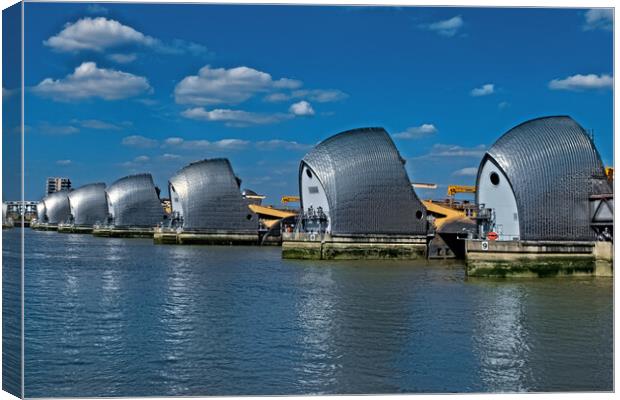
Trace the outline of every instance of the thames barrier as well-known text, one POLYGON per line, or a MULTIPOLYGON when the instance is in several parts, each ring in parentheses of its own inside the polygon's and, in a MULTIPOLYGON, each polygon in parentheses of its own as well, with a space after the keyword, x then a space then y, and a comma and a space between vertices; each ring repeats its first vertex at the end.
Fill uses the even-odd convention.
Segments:
MULTIPOLYGON (((126 176, 106 187, 105 183, 91 183, 75 189, 64 189, 45 196, 38 204, 29 224, 33 229, 86 234, 103 237, 152 238, 156 245, 281 245, 282 258, 326 260, 387 259, 464 259, 468 276, 509 277, 589 275, 613 276, 613 169, 605 168, 590 135, 570 116, 549 116, 526 121, 500 136, 480 160, 475 187, 465 190, 476 194, 474 204, 420 200, 405 168, 405 162, 387 131, 382 128, 359 128, 336 134, 320 142, 300 160, 297 176, 300 194, 286 197, 287 201, 298 202, 299 207, 262 205, 264 197, 249 189, 243 189, 228 158, 218 158, 196 161, 179 170, 168 182, 168 198, 162 198, 149 173, 126 176)), ((4 206, 3 227, 9 228, 17 218, 4 206)), ((463 190, 452 186, 454 192, 463 190)))

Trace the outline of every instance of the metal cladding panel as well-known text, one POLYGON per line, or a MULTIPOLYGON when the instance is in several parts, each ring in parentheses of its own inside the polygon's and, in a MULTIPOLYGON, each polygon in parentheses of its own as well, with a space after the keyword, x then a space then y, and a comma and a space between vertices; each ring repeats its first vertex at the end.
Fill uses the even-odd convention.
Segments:
POLYGON ((104 183, 93 183, 81 187, 69 193, 69 201, 74 225, 86 225, 90 226, 96 223, 103 223, 107 220, 108 214, 108 207, 104 183))
POLYGON ((164 213, 162 206, 154 185, 151 174, 138 174, 125 177, 118 180, 108 187, 107 191, 108 205, 113 217, 113 225, 119 227, 153 227, 157 225, 162 221, 164 213))
POLYGON ((56 224, 66 222, 70 216, 70 208, 68 196, 69 192, 67 191, 60 191, 52 193, 44 198, 43 201, 45 205, 45 214, 47 218, 47 222, 51 224, 56 224))
MULTIPOLYGON (((611 193, 611 188, 605 177, 604 168, 600 157, 591 139, 580 125, 568 116, 555 116, 535 119, 522 123, 506 133, 490 148, 482 161, 481 166, 489 158, 499 166, 508 178, 516 198, 518 211, 521 240, 594 240, 594 233, 590 227, 588 203, 590 194, 611 193)), ((481 179, 479 170, 477 185, 481 179)))
MULTIPOLYGON (((389 135, 383 128, 363 128, 343 132, 329 138, 319 144, 303 158, 300 168, 300 181, 304 164, 308 166, 324 187, 329 205, 332 235, 363 234, 426 234, 425 209, 413 189, 404 166, 404 162, 389 135)), ((301 200, 303 206, 303 196, 301 200)))
POLYGON ((182 169, 170 179, 172 197, 172 189, 179 196, 183 217, 183 228, 189 230, 225 230, 231 232, 256 232, 258 227, 256 216, 248 209, 249 201, 242 197, 237 179, 234 174, 228 159, 210 159, 192 163, 182 169))

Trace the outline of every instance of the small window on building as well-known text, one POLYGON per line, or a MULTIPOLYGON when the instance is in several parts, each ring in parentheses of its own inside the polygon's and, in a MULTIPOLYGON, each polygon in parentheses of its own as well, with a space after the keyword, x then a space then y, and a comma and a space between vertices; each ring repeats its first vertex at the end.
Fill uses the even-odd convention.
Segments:
POLYGON ((423 214, 422 211, 418 210, 417 212, 416 210, 416 217, 418 220, 422 219, 423 214))
POLYGON ((247 220, 251 220, 252 219, 252 215, 251 214, 247 214, 246 217, 247 220))
POLYGON ((490 180, 493 185, 498 185, 500 181, 499 175, 495 172, 492 172, 490 176, 490 180))
POLYGON ((308 177, 308 178, 312 178, 312 173, 309 168, 306 168, 306 173, 308 177))
POLYGON ((312 186, 308 187, 309 194, 310 193, 319 193, 318 187, 316 186, 312 186))

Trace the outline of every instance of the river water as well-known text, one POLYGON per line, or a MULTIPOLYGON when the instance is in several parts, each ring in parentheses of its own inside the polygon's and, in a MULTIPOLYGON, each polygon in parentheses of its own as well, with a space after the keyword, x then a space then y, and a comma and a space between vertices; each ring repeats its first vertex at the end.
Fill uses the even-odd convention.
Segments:
MULTIPOLYGON (((498 280, 466 278, 461 264, 387 261, 326 262, 281 260, 279 247, 225 247, 153 245, 151 240, 107 238, 26 230, 25 285, 25 395, 29 397, 82 396, 223 395, 486 392, 613 391, 613 280, 608 278, 558 278, 498 280)), ((3 231, 3 259, 15 259, 15 240, 20 230, 3 231)), ((18 268, 18 263, 5 263, 5 268, 18 268)))

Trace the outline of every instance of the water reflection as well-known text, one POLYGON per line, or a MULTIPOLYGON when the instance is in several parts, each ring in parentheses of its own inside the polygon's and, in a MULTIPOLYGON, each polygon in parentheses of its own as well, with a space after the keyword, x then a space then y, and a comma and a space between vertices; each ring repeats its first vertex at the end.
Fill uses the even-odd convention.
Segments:
POLYGON ((53 234, 26 230, 28 248, 46 256, 28 258, 26 272, 26 397, 61 396, 249 395, 329 393, 360 393, 611 390, 613 382, 613 332, 612 281, 602 279, 526 280, 501 282, 465 280, 462 267, 406 262, 294 262, 281 259, 279 248, 249 248, 206 246, 154 246, 151 240, 129 240, 53 234), (74 253, 72 259, 62 256, 68 249, 74 253))
POLYGON ((532 381, 528 361, 530 349, 528 342, 528 332, 523 323, 526 304, 526 294, 521 286, 496 284, 486 286, 488 293, 484 298, 484 302, 478 303, 478 310, 474 313, 473 317, 476 322, 473 337, 475 354, 480 358, 480 377, 485 389, 492 392, 511 392, 526 391, 530 389, 527 383, 532 381))
POLYGON ((300 296, 296 303, 297 319, 299 326, 299 334, 298 341, 302 347, 300 365, 294 368, 299 375, 298 381, 304 393, 310 393, 321 394, 327 392, 336 385, 336 371, 342 367, 339 361, 343 356, 335 351, 334 344, 335 326, 337 322, 335 318, 335 301, 338 291, 337 286, 332 278, 332 270, 320 268, 303 268, 299 284, 304 290, 304 295, 300 296))
POLYGON ((192 352, 192 341, 194 337, 195 321, 197 314, 195 295, 198 291, 195 285, 197 281, 194 275, 194 268, 187 263, 181 248, 177 247, 176 249, 172 249, 171 262, 167 269, 167 274, 164 287, 164 300, 159 318, 160 326, 158 330, 163 334, 163 344, 160 348, 162 351, 158 361, 156 359, 158 382, 167 389, 167 393, 174 395, 184 394, 189 392, 190 377, 185 373, 185 369, 191 365, 191 356, 189 361, 187 355, 192 352))

